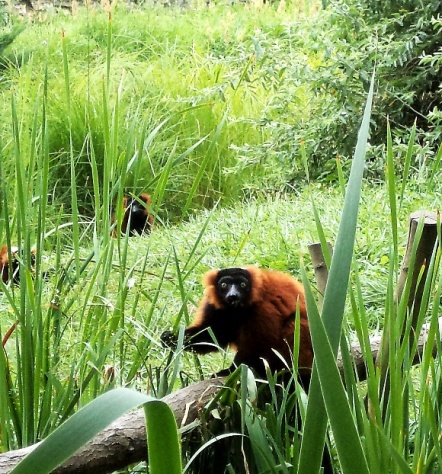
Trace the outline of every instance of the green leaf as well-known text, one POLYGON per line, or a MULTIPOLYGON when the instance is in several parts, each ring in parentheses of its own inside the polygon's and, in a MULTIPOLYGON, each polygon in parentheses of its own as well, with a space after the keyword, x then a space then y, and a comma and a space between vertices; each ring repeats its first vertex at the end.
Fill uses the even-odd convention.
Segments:
POLYGON ((327 412, 330 422, 341 466, 344 473, 368 474, 369 472, 363 449, 342 381, 335 357, 323 323, 320 317, 306 273, 303 270, 302 274, 306 295, 310 327, 317 369, 327 412))
POLYGON ((147 421, 147 434, 149 458, 149 470, 150 474, 180 474, 182 470, 178 435, 176 421, 172 412, 167 404, 159 400, 155 400, 146 404, 145 410, 147 421))
MULTIPOLYGON (((336 357, 339 343, 354 243, 355 238, 358 210, 365 159, 366 146, 368 138, 370 119, 374 90, 374 72, 373 74, 371 84, 356 147, 349 180, 345 197, 344 206, 336 244, 332 259, 327 286, 325 293, 322 312, 324 324, 333 353, 336 357)), ((298 473, 315 473, 319 471, 326 431, 327 419, 318 373, 316 360, 313 367, 304 431, 301 448, 298 473)))
MULTIPOLYGON (((157 402, 167 406, 164 402, 160 402, 150 396, 125 388, 119 388, 103 394, 81 409, 53 432, 12 470, 10 474, 46 474, 54 469, 66 460, 107 426, 126 412, 148 402, 157 402)), ((170 431, 172 425, 168 422, 158 433, 161 433, 161 439, 167 439, 172 437, 170 431)), ((169 470, 170 473, 181 472, 169 470)), ((173 456, 173 453, 168 455, 173 456)))

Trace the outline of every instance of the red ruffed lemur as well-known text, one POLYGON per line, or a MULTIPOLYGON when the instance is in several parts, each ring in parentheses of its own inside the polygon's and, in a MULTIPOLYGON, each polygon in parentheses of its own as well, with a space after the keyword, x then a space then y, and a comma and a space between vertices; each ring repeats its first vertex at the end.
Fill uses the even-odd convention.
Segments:
MULTIPOLYGON (((142 193, 136 198, 124 197, 122 203, 124 212, 121 225, 121 229, 122 235, 129 231, 129 236, 141 235, 144 233, 149 233, 153 224, 153 215, 148 211, 151 204, 151 199, 150 195, 146 193, 142 193)), ((111 235, 116 238, 117 230, 115 227, 111 235)))
MULTIPOLYGON (((236 351, 233 363, 230 367, 217 373, 217 376, 229 375, 239 364, 245 364, 255 371, 258 376, 266 377, 264 359, 273 373, 292 367, 296 317, 299 311, 300 324, 299 339, 298 378, 306 391, 308 392, 313 361, 313 350, 310 333, 303 287, 301 283, 291 276, 282 272, 262 269, 252 266, 244 268, 232 268, 208 271, 203 277, 204 294, 193 321, 184 331, 183 348, 199 354, 205 354, 229 346, 236 351)), ((177 335, 165 330, 161 336, 162 344, 174 348, 177 344, 177 335)), ((327 474, 333 473, 329 451, 325 445, 322 466, 327 474)))
MULTIPOLYGON (((237 366, 243 363, 253 369, 259 376, 265 376, 265 360, 274 373, 292 366, 294 343, 295 319, 298 308, 300 317, 300 348, 298 362, 298 373, 302 381, 308 384, 313 358, 313 352, 307 316, 303 286, 294 277, 282 272, 262 269, 251 266, 246 268, 232 268, 210 271, 203 276, 204 296, 198 308, 193 322, 184 331, 184 349, 200 354, 206 354, 229 346, 236 351, 232 366, 217 373, 217 375, 227 375, 237 366)), ((161 337, 163 344, 173 348, 177 342, 177 336, 166 330, 161 337)))
MULTIPOLYGON (((0 250, 0 271, 1 277, 4 283, 7 283, 12 280, 15 284, 19 284, 20 280, 19 269, 19 262, 17 258, 19 251, 18 247, 11 247, 10 249, 11 261, 9 260, 8 247, 7 245, 3 245, 0 250)), ((31 266, 33 267, 35 263, 35 248, 31 252, 31 266)))

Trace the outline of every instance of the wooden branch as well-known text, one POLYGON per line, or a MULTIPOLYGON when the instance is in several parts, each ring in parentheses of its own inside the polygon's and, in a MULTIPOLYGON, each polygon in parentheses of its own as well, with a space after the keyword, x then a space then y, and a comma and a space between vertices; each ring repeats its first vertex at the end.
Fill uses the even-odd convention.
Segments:
MULTIPOLYGON (((57 474, 101 474, 110 473, 134 463, 145 460, 147 451, 144 412, 143 410, 136 410, 121 417, 104 430, 90 442, 79 450, 65 463, 53 472, 57 474)), ((169 405, 174 413, 179 427, 183 427, 188 425, 198 418, 200 411, 222 387, 223 378, 215 378, 196 383, 163 398, 169 405)), ((6 474, 27 454, 35 449, 37 445, 33 445, 29 447, 0 454, 0 474, 6 474)), ((349 347, 360 382, 365 380, 367 375, 365 362, 359 344, 354 344, 349 347)), ((419 339, 417 352, 413 364, 419 364, 423 353, 429 330, 429 324, 425 324, 422 329, 419 339)), ((381 336, 370 339, 373 360, 375 360, 381 343, 381 336)), ((442 318, 439 318, 439 333, 442 333, 442 318)), ((342 372, 342 363, 338 355, 338 365, 342 372)), ((436 354, 436 343, 432 353, 436 354)))
MULTIPOLYGON (((144 411, 140 409, 126 414, 114 422, 78 451, 65 463, 52 472, 58 474, 74 473, 81 474, 99 474, 110 473, 116 470, 146 459, 147 447, 144 411)), ((197 418, 201 408, 212 399, 214 394, 222 387, 223 377, 203 381, 175 392, 163 398, 173 411, 179 427, 188 425, 197 418)), ((14 466, 25 456, 37 447, 39 443, 28 447, 0 454, 0 474, 9 473, 14 466)))

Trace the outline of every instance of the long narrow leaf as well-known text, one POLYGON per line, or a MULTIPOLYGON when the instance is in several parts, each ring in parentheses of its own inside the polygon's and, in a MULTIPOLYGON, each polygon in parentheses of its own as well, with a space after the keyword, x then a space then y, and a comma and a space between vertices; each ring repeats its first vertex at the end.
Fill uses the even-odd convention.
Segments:
POLYGON ((320 317, 305 271, 302 271, 302 278, 305 289, 310 327, 316 363, 324 400, 334 437, 339 458, 343 473, 369 474, 369 471, 359 436, 336 362, 324 325, 320 317))
MULTIPOLYGON (((339 232, 332 260, 323 306, 323 319, 333 353, 337 354, 340 336, 355 236, 360 195, 365 159, 366 145, 368 138, 370 119, 374 90, 374 72, 373 75, 356 147, 346 194, 339 232)), ((325 436, 327 419, 321 391, 316 363, 314 363, 308 403, 304 433, 301 445, 299 468, 299 473, 315 473, 319 471, 321 457, 325 436)))
POLYGON ((150 474, 180 474, 182 470, 178 436, 176 421, 171 410, 166 403, 159 400, 155 400, 146 404, 145 410, 147 421, 148 448, 149 456, 149 470, 150 474))

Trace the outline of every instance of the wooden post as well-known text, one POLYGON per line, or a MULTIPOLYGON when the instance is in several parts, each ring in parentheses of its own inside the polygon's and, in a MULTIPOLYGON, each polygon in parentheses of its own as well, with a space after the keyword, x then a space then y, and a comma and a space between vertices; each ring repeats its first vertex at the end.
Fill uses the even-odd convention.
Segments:
MULTIPOLYGON (((313 266, 316 281, 319 293, 318 300, 319 307, 322 307, 323 298, 328 278, 328 267, 324 255, 323 250, 320 243, 313 243, 308 246, 309 251, 313 266)), ((331 257, 333 250, 331 243, 327 241, 327 245, 330 258, 331 257)))
MULTIPOLYGON (((395 314, 397 314, 397 308, 403 294, 408 279, 411 278, 410 287, 407 304, 408 313, 411 318, 410 332, 416 334, 417 320, 422 304, 428 305, 428 301, 422 302, 424 287, 428 277, 432 278, 432 275, 428 275, 429 264, 436 247, 441 244, 438 241, 438 216, 435 212, 425 211, 415 211, 410 216, 409 231, 406 252, 403 261, 397 286, 395 297, 395 314), (422 230, 420 237, 416 235, 421 222, 422 230), (413 249, 415 246, 415 240, 419 237, 416 248, 415 256, 413 256, 413 249)), ((380 348, 376 358, 376 366, 380 368, 381 374, 381 379, 379 397, 384 397, 384 414, 387 404, 390 385, 388 371, 390 327, 385 327, 380 348)), ((408 322, 404 321, 403 335, 408 322)))
POLYGON ((412 268, 411 285, 407 306, 411 312, 412 318, 412 329, 415 330, 418 316, 422 301, 423 292, 428 273, 428 266, 436 246, 441 244, 437 240, 438 235, 437 220, 437 213, 426 211, 418 211, 410 214, 410 222, 409 233, 406 252, 403 262, 396 292, 396 303, 399 303, 403 293, 410 270, 411 253, 419 223, 423 219, 423 227, 421 236, 417 247, 414 268, 412 268), (423 270, 420 280, 419 277, 421 270, 423 270))

